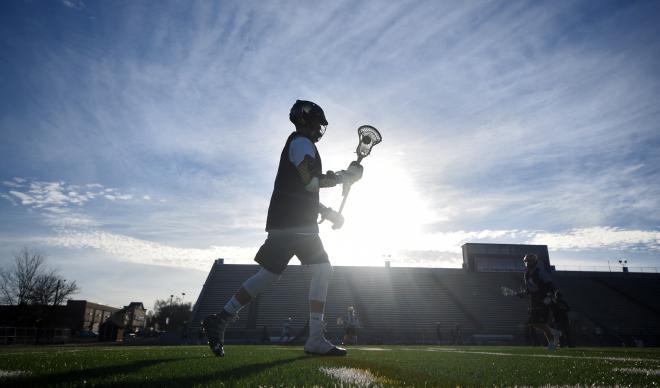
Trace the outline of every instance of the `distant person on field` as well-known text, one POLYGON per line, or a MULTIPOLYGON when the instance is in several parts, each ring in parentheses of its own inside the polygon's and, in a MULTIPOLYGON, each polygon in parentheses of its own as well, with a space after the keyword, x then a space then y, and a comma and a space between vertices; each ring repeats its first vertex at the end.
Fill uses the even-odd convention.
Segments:
MULTIPOLYGON (((338 184, 349 185, 361 179, 363 167, 357 162, 352 162, 347 169, 336 173, 329 171, 323 175, 321 158, 315 144, 321 139, 328 123, 321 107, 310 101, 297 100, 290 110, 289 119, 295 126, 295 131, 288 136, 280 156, 279 165, 270 202, 266 224, 267 238, 254 259, 261 267, 257 273, 247 279, 219 313, 207 316, 203 321, 211 349, 216 356, 224 356, 224 334, 227 327, 236 317, 240 310, 274 282, 278 280, 293 256, 297 256, 303 265, 308 265, 312 273, 309 292, 309 336, 304 348, 305 353, 318 355, 345 356, 347 351, 334 345, 324 337, 324 310, 329 282, 333 271, 328 256, 319 237, 318 214, 333 223, 334 228, 340 227, 344 220, 341 214, 319 203, 319 189, 334 186, 338 184)), ((264 137, 273 132, 264 130, 264 137)))
POLYGON ((442 339, 442 329, 441 324, 440 322, 436 322, 436 326, 435 326, 437 341, 438 344, 441 343, 442 339))
POLYGON ((551 303, 554 296, 554 285, 548 272, 543 265, 539 264, 537 255, 533 254, 526 254, 523 259, 526 269, 524 276, 525 289, 517 294, 521 297, 529 296, 529 307, 528 311, 529 315, 528 324, 532 329, 540 330, 548 341, 547 350, 555 350, 562 332, 549 326, 549 316, 551 303))
POLYGON ((278 341, 280 343, 285 341, 284 339, 286 338, 286 342, 288 342, 291 338, 291 334, 290 334, 292 318, 290 317, 289 317, 283 322, 281 335, 278 341))
POLYGON ((270 342, 270 336, 268 332, 267 326, 264 325, 262 328, 261 342, 263 343, 267 343, 270 342))
POLYGON ((568 316, 568 311, 570 311, 570 307, 564 299, 562 294, 559 290, 555 290, 553 301, 551 305, 551 309, 555 323, 556 328, 561 331, 560 344, 563 347, 573 347, 570 332, 570 322, 568 316))
POLYGON ((353 306, 349 306, 347 310, 347 314, 343 321, 344 327, 344 336, 342 342, 343 345, 352 344, 357 344, 357 330, 359 326, 359 320, 353 306))
POLYGON ((454 327, 451 331, 452 341, 454 345, 462 345, 463 342, 462 337, 462 331, 461 327, 459 323, 455 323, 454 327))

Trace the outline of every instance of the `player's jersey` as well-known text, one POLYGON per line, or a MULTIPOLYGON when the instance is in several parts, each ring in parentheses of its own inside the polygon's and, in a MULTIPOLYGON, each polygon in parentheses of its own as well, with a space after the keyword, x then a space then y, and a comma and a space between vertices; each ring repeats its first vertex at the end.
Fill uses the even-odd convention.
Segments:
POLYGON ((554 291, 554 286, 551 278, 547 271, 539 266, 527 271, 524 276, 525 285, 530 295, 530 302, 533 304, 541 303, 546 296, 554 291))
MULTIPOLYGON (((294 131, 288 138, 282 151, 280 161, 268 212, 266 232, 279 231, 294 233, 319 233, 317 221, 319 205, 319 193, 307 191, 304 186, 295 164, 292 160, 296 160, 307 151, 291 150, 291 143, 302 135, 294 131)), ((310 142, 315 153, 311 169, 312 176, 320 176, 322 169, 322 163, 317 148, 310 142)))
POLYGON ((357 328, 359 325, 359 321, 355 313, 351 314, 349 313, 346 318, 345 325, 349 328, 357 328))

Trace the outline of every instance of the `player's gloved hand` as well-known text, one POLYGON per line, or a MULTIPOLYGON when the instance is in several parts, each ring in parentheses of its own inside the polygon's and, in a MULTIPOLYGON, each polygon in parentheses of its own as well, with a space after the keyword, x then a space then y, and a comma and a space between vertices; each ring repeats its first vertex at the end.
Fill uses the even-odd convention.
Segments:
POLYGON ((543 300, 544 305, 548 306, 549 305, 551 304, 552 300, 553 299, 549 296, 546 296, 543 300))
POLYGON ((351 185, 353 182, 352 176, 348 171, 344 170, 340 170, 335 173, 334 174, 337 179, 337 184, 341 184, 346 187, 351 185))
POLYGON ((363 172, 363 166, 356 161, 352 161, 346 171, 351 175, 353 182, 356 182, 362 178, 363 172))
POLYGON ((338 229, 342 227, 344 222, 344 217, 339 213, 328 207, 322 215, 325 219, 329 220, 333 224, 332 229, 338 229))
POLYGON ((342 183, 341 177, 334 172, 330 170, 328 170, 325 175, 323 180, 328 182, 326 186, 324 187, 333 187, 340 183, 342 183))
POLYGON ((342 170, 335 173, 336 177, 337 175, 344 186, 349 186, 361 179, 363 172, 363 167, 355 161, 353 161, 346 170, 342 170))

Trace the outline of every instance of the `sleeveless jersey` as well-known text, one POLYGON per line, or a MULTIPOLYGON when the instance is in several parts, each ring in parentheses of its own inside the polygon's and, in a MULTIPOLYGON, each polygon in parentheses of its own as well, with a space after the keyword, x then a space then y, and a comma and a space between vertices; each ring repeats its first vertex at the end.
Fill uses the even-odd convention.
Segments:
MULTIPOLYGON (((294 131, 288 138, 282 151, 269 207, 266 228, 266 232, 277 231, 296 233, 319 233, 317 221, 319 205, 319 193, 306 190, 296 167, 289 159, 289 150, 292 140, 302 135, 294 131)), ((320 176, 322 171, 322 163, 318 151, 314 145, 315 157, 310 170, 312 176, 320 176)))

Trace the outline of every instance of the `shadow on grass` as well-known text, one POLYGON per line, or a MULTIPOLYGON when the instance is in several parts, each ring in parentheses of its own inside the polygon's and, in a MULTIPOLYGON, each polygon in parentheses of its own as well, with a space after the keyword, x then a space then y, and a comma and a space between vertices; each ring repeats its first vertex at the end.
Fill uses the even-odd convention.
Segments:
POLYGON ((88 386, 92 384, 96 387, 160 387, 173 386, 177 387, 202 386, 209 384, 217 384, 230 381, 230 385, 240 384, 242 379, 262 372, 268 369, 288 364, 308 357, 302 356, 262 363, 249 364, 234 368, 200 375, 181 377, 161 376, 143 376, 144 380, 138 381, 112 381, 112 377, 117 374, 128 375, 138 373, 141 369, 164 363, 169 363, 190 359, 184 358, 169 358, 139 361, 126 364, 115 364, 102 367, 46 374, 37 376, 25 376, 9 380, 2 381, 2 386, 12 387, 71 386, 88 386))
MULTIPOLYGON (((143 387, 147 386, 160 387, 173 386, 178 387, 201 386, 209 384, 219 385, 219 383, 225 383, 225 385, 233 386, 241 384, 241 380, 250 376, 258 374, 268 369, 288 364, 299 360, 308 358, 308 356, 301 355, 296 357, 261 363, 249 364, 234 368, 205 374, 186 377, 171 378, 167 377, 152 379, 142 382, 138 382, 127 384, 122 384, 122 387, 143 387)), ((217 361, 222 363, 222 360, 217 361)))
MULTIPOLYGON (((3 386, 24 386, 37 387, 53 385, 62 386, 81 386, 90 384, 90 380, 108 378, 113 375, 120 374, 127 375, 138 371, 143 368, 152 366, 157 364, 182 360, 182 358, 165 358, 158 359, 138 361, 125 364, 116 364, 94 368, 65 371, 46 374, 35 376, 24 376, 11 380, 3 381, 3 386), (5 383, 10 385, 4 385, 5 383)), ((119 382, 115 382, 114 385, 119 384, 124 385, 119 382)), ((107 385, 113 385, 109 381, 107 385)), ((104 381, 100 384, 107 384, 104 381)))

